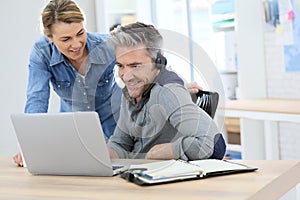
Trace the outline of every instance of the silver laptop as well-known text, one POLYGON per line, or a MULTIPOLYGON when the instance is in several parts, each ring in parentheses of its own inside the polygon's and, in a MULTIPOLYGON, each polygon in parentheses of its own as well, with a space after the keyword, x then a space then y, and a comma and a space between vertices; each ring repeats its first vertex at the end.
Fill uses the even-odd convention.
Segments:
POLYGON ((27 114, 12 114, 11 117, 17 138, 29 172, 33 174, 64 175, 106 176, 112 176, 126 169, 126 166, 122 167, 118 166, 118 169, 114 170, 110 159, 101 125, 97 112, 70 112, 68 113, 49 113, 27 114))

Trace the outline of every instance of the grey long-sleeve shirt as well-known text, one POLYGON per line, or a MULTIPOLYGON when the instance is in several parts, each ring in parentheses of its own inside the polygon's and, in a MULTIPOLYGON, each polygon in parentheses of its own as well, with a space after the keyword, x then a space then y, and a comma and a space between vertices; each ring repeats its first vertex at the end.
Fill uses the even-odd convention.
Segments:
POLYGON ((187 89, 180 85, 175 83, 171 83, 163 86, 157 84, 152 88, 149 100, 138 113, 131 119, 131 114, 135 106, 131 104, 123 96, 121 106, 120 115, 115 132, 108 142, 108 146, 112 148, 116 151, 120 158, 144 158, 150 149, 157 144, 172 142, 172 149, 175 156, 182 159, 187 160, 203 159, 208 158, 212 155, 214 146, 214 135, 219 132, 217 126, 207 113, 192 102, 190 94, 187 89))

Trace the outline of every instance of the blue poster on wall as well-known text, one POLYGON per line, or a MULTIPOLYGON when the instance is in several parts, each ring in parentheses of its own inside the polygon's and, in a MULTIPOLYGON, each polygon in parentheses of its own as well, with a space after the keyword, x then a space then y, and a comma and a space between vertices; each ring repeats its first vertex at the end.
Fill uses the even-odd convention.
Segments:
MULTIPOLYGON (((290 45, 285 45, 284 48, 284 54, 285 68, 286 72, 289 72, 300 71, 300 11, 298 6, 295 6, 294 0, 291 0, 291 4, 293 9, 293 23, 292 21, 293 29, 293 36, 294 44, 290 45)), ((296 0, 298 1, 300 0, 296 0)))

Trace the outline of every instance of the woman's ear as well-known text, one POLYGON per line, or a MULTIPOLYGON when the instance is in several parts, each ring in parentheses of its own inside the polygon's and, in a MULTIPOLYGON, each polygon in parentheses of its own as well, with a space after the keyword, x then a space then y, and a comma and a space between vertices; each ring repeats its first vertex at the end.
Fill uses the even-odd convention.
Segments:
POLYGON ((53 42, 53 37, 51 36, 47 36, 49 35, 44 34, 50 42, 53 42))

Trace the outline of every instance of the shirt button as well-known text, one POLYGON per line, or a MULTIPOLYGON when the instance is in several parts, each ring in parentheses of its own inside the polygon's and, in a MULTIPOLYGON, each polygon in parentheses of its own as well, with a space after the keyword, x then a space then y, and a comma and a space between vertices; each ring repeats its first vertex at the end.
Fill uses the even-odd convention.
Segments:
POLYGON ((87 106, 87 109, 90 109, 90 106, 87 106))
POLYGON ((106 80, 106 84, 107 83, 110 81, 106 80))
POLYGON ((86 92, 84 92, 83 95, 86 96, 86 92))
POLYGON ((59 88, 62 86, 58 85, 58 89, 59 88))

